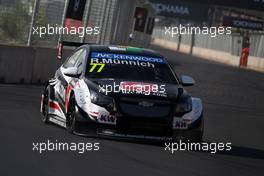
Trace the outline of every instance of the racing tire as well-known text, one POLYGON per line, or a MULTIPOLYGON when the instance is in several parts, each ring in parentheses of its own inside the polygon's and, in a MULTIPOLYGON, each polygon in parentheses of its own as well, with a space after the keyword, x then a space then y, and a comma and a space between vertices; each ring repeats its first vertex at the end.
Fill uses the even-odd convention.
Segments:
POLYGON ((42 113, 42 118, 41 120, 45 123, 49 123, 50 116, 49 113, 49 103, 51 92, 50 90, 50 86, 47 86, 44 92, 43 106, 42 109, 43 115, 42 113))
POLYGON ((74 95, 72 95, 70 99, 69 104, 68 111, 66 117, 66 128, 69 133, 73 134, 75 132, 76 126, 76 103, 74 95))
POLYGON ((204 121, 202 117, 201 121, 197 127, 191 130, 190 141, 193 142, 202 142, 204 130, 204 121))

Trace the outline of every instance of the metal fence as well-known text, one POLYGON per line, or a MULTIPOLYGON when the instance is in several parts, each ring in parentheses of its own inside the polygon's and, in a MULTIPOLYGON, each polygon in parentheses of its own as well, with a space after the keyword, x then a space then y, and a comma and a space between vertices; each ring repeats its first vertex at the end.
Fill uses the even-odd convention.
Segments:
MULTIPOLYGON (((65 4, 68 1, 62 0, 0 0, 0 43, 9 44, 17 44, 26 45, 28 41, 30 35, 31 23, 33 22, 33 27, 47 26, 48 24, 51 26, 61 26, 64 12, 65 4), (34 4, 36 1, 36 11, 34 11, 34 4), (34 22, 31 17, 35 14, 34 22)), ((83 23, 90 27, 99 26, 100 28, 100 35, 87 35, 83 37, 70 35, 63 35, 64 40, 76 41, 80 41, 92 43, 105 43, 107 44, 111 42, 111 33, 116 22, 114 19, 114 14, 118 0, 87 0, 83 19, 83 23)), ((56 46, 60 36, 57 34, 55 35, 44 35, 40 37, 39 35, 31 35, 31 45, 56 46)))

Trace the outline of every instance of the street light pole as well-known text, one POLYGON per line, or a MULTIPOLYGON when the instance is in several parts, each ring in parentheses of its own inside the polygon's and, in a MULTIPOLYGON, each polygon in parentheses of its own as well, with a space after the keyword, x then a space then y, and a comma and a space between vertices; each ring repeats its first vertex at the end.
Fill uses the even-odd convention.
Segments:
POLYGON ((39 3, 39 0, 35 0, 34 3, 33 10, 32 14, 30 27, 29 32, 27 44, 27 46, 31 46, 32 42, 32 31, 35 24, 35 21, 38 7, 39 3))
MULTIPOLYGON (((61 24, 61 27, 64 27, 65 23, 65 20, 68 6, 69 2, 69 0, 65 0, 64 8, 63 13, 61 24)), ((64 35, 60 33, 59 35, 58 44, 62 41, 62 36, 64 35)))

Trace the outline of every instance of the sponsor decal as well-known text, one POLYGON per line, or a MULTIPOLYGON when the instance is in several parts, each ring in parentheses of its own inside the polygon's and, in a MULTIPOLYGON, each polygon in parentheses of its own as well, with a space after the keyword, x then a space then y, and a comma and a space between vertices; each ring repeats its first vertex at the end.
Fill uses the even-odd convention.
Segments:
POLYGON ((188 15, 190 14, 189 9, 187 6, 181 5, 176 5, 166 4, 158 3, 154 4, 153 2, 153 6, 157 12, 158 13, 164 12, 169 13, 171 13, 183 15, 188 15))
POLYGON ((126 47, 118 46, 120 47, 114 46, 109 46, 109 49, 113 51, 125 51, 128 49, 126 47))
MULTIPOLYGON (((253 9, 263 11, 264 9, 264 0, 231 0, 233 1, 227 0, 198 0, 200 1, 194 0, 188 0, 188 1, 196 3, 204 4, 215 5, 220 5, 238 8, 249 9, 253 9)), ((150 0, 152 1, 154 0, 150 0)), ((161 0, 163 1, 165 0, 161 0)))
POLYGON ((91 58, 91 63, 102 64, 118 64, 127 65, 134 66, 149 67, 155 68, 155 65, 149 62, 144 62, 134 61, 120 60, 122 61, 115 59, 99 59, 91 58))
POLYGON ((264 28, 264 22, 261 21, 251 20, 244 19, 232 17, 225 16, 223 19, 223 25, 226 26, 230 26, 240 28, 255 30, 263 30, 264 28))
POLYGON ((163 64, 166 62, 161 58, 155 57, 142 56, 134 55, 121 54, 107 53, 96 52, 92 52, 91 55, 91 64, 119 64, 135 66, 148 67, 150 67, 155 68, 155 67, 154 63, 163 64))
POLYGON ((90 63, 91 67, 92 66, 89 71, 89 72, 93 72, 98 65, 99 69, 98 68, 97 72, 101 72, 102 70, 105 66, 105 64, 94 63, 90 63))
POLYGON ((118 46, 109 46, 109 49, 112 51, 124 51, 137 52, 141 52, 143 49, 142 48, 134 47, 118 46))
POLYGON ((189 128, 188 127, 188 120, 186 121, 185 119, 179 118, 174 117, 173 122, 173 129, 181 129, 181 130, 189 128))
POLYGON ((207 4, 192 3, 181 0, 161 0, 148 0, 151 2, 150 3, 156 11, 158 16, 173 17, 179 17, 182 19, 190 19, 193 21, 199 21, 199 22, 203 21, 207 21, 208 17, 208 12, 209 8, 207 4))
POLYGON ((92 52, 91 55, 92 58, 101 58, 122 60, 135 61, 154 62, 152 63, 165 63, 165 61, 161 58, 155 57, 141 56, 135 55, 119 54, 110 53, 96 52, 92 52))
POLYGON ((112 115, 111 115, 108 113, 104 112, 100 112, 98 116, 97 120, 99 123, 108 124, 115 125, 116 123, 116 116, 112 115))

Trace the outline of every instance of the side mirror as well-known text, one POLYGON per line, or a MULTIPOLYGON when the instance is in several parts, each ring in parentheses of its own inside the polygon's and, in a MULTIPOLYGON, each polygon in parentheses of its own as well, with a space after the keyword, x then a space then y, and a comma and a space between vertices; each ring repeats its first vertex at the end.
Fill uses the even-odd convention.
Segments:
POLYGON ((195 84, 195 82, 193 78, 189 76, 185 75, 182 75, 181 78, 181 82, 180 83, 184 86, 191 86, 195 84))
POLYGON ((75 67, 68 67, 70 68, 66 68, 63 73, 67 76, 72 77, 79 77, 80 75, 80 73, 78 73, 78 69, 75 67))

